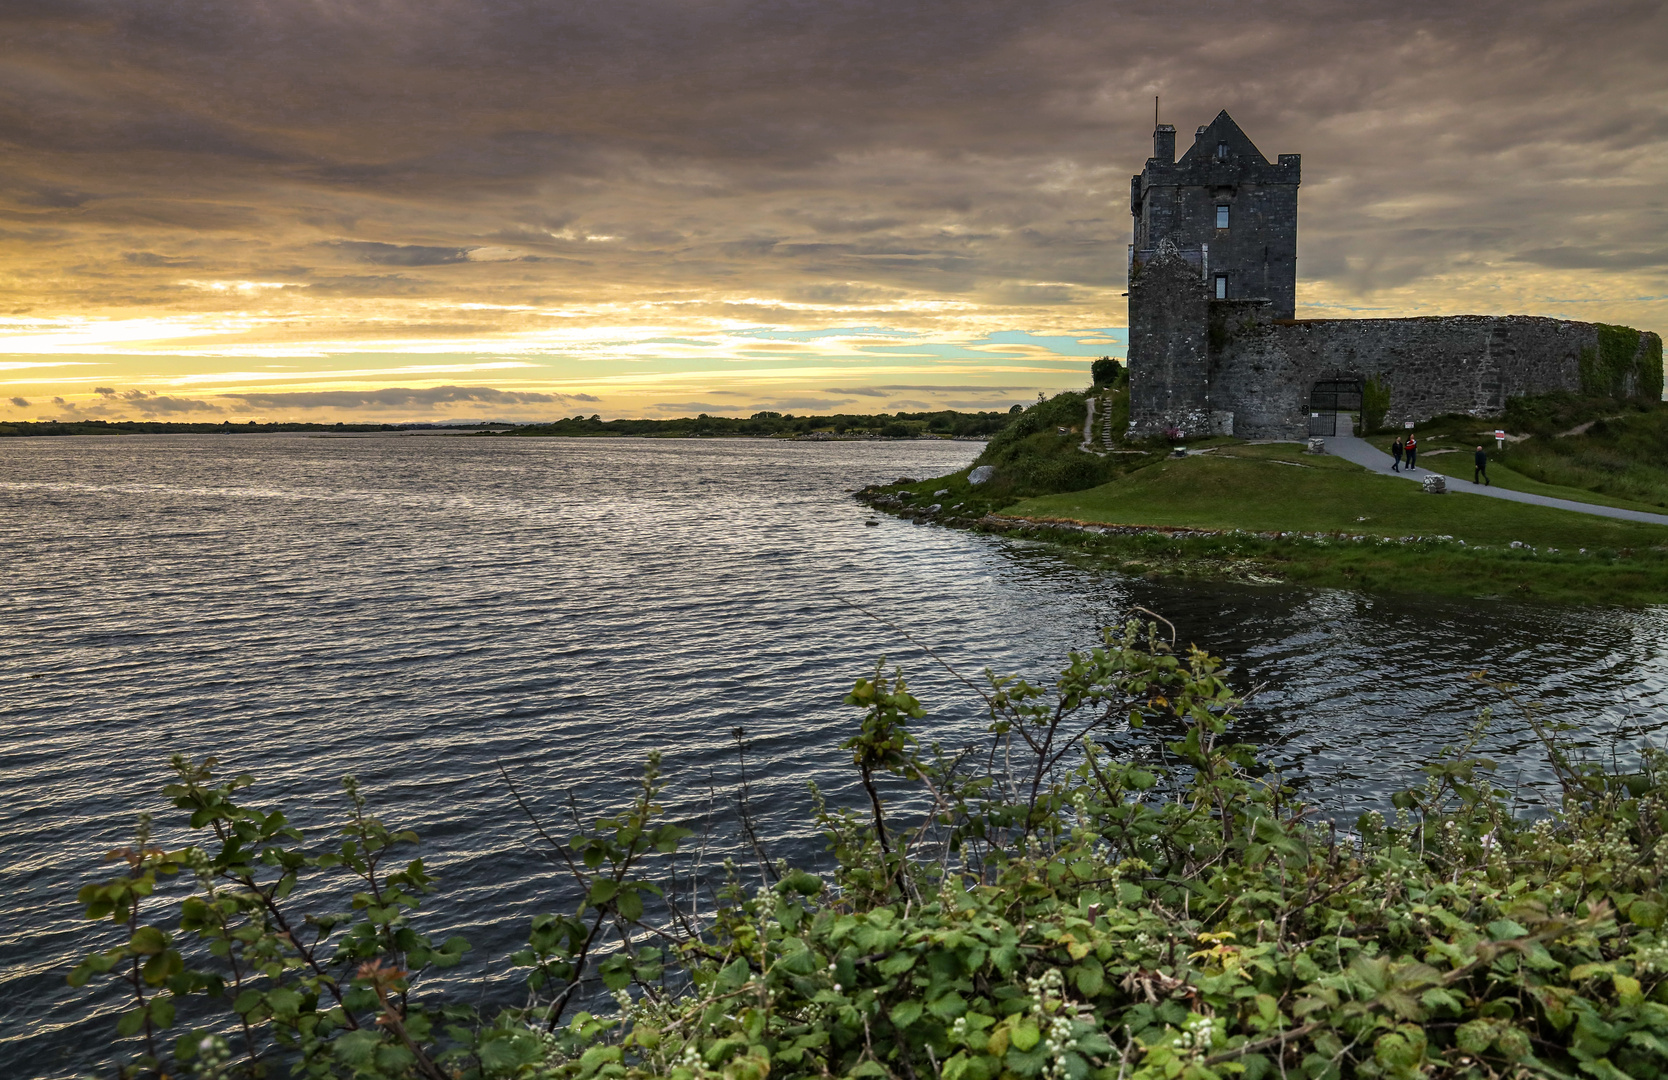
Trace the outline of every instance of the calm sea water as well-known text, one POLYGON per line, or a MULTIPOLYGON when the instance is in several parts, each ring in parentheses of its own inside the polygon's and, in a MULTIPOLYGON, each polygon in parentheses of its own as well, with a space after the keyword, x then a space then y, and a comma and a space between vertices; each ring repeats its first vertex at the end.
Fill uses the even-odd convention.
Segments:
MULTIPOLYGON (((817 857, 805 786, 813 778, 837 799, 853 798, 849 761, 837 748, 854 717, 839 696, 883 654, 904 665, 933 715, 922 728, 951 741, 978 728, 974 699, 895 630, 848 607, 850 599, 935 647, 954 666, 1039 676, 1134 603, 1166 614, 1186 637, 1229 659, 1240 687, 1260 686, 1240 733, 1266 746, 1329 812, 1350 816, 1417 779, 1418 766, 1460 736, 1491 696, 1466 678, 1477 668, 1518 683, 1556 716, 1581 723, 1597 751, 1660 726, 1668 690, 1665 613, 1549 610, 1274 588, 1181 586, 1127 579, 1034 546, 883 519, 873 528, 847 491, 875 481, 947 473, 969 462, 978 444, 244 436, 0 439, 0 1075, 66 1076, 107 1062, 113 1000, 66 988, 64 974, 98 939, 79 918, 73 895, 157 797, 170 753, 218 754, 225 768, 257 775, 256 801, 282 802, 303 825, 331 820, 342 773, 356 773, 386 820, 418 830, 428 862, 446 882, 427 917, 437 933, 463 932, 476 946, 462 980, 500 973, 533 913, 569 903, 565 884, 527 845, 531 833, 497 774, 501 762, 552 818, 571 795, 592 814, 625 790, 649 749, 665 750, 676 814, 713 813, 725 843, 738 725, 750 732, 753 799, 775 851, 803 862, 817 857)), ((1523 729, 1505 716, 1486 742, 1508 785, 1533 784, 1542 773, 1523 729)))

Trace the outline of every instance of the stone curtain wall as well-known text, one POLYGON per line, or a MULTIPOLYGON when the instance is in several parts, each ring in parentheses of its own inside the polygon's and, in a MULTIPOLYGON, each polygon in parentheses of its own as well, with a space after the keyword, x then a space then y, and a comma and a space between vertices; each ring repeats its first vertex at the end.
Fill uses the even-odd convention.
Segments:
POLYGON ((1501 412, 1508 397, 1581 388, 1581 353, 1597 346, 1595 325, 1524 316, 1463 316, 1399 319, 1268 321, 1225 305, 1213 305, 1213 340, 1211 401, 1214 409, 1234 412, 1234 434, 1249 438, 1302 438, 1307 434, 1309 394, 1316 382, 1325 379, 1374 380, 1390 394, 1384 422, 1393 427, 1451 412, 1488 416, 1501 412))
POLYGON ((1192 436, 1220 431, 1244 438, 1301 439, 1307 436, 1310 391, 1321 380, 1360 380, 1389 395, 1383 422, 1392 428, 1446 413, 1497 416, 1511 397, 1558 391, 1660 400, 1663 387, 1662 339, 1630 328, 1528 316, 1456 316, 1401 319, 1290 320, 1273 318, 1273 306, 1266 300, 1213 300, 1197 266, 1189 264, 1173 246, 1165 243, 1151 262, 1139 267, 1130 292, 1130 434, 1141 437, 1173 430, 1192 436))

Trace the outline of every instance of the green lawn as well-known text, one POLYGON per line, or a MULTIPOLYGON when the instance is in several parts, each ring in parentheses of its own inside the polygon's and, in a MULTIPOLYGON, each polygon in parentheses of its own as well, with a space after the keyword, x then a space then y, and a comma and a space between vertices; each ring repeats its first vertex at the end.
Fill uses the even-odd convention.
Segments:
MULTIPOLYGON (((1531 450, 1527 444, 1510 445, 1503 453, 1496 450, 1493 438, 1484 444, 1490 459, 1488 473, 1493 484, 1505 489, 1581 502, 1660 514, 1666 512, 1663 505, 1616 496, 1580 487, 1549 483, 1527 476, 1513 468, 1508 462, 1538 460, 1541 455, 1539 448, 1531 450)), ((1418 464, 1420 468, 1441 473, 1464 483, 1470 483, 1473 475, 1475 442, 1464 443, 1448 440, 1426 442, 1422 436, 1418 464)), ((1388 453, 1393 436, 1374 436, 1368 441, 1388 453)))
POLYGON ((1432 496, 1406 480, 1376 475, 1335 457, 1305 455, 1268 446, 1247 446, 1186 459, 1168 460, 1097 488, 1024 500, 1004 510, 1009 515, 1082 521, 1251 531, 1342 532, 1390 537, 1447 535, 1471 544, 1507 545, 1516 540, 1531 546, 1566 549, 1643 548, 1668 544, 1668 527, 1614 520, 1568 511, 1460 495, 1432 496))
MULTIPOLYGON (((964 471, 945 477, 868 489, 863 497, 880 509, 959 527, 1043 540, 1083 552, 1125 574, 1254 582, 1286 582, 1385 593, 1414 593, 1572 604, 1637 606, 1668 603, 1668 528, 1472 495, 1461 490, 1436 497, 1405 479, 1375 474, 1338 457, 1305 454, 1303 444, 1188 440, 1194 455, 1169 459, 1167 447, 1152 441, 1131 452, 1095 457, 1078 452, 1081 395, 1063 395, 1036 407, 1033 424, 1016 423, 991 443, 979 462, 997 467, 996 479, 975 489, 964 471), (1101 533, 1062 527, 1071 523, 1127 525, 1144 531, 1101 533), (1198 530, 1204 535, 1174 536, 1165 529, 1198 530)), ((1647 494, 1659 476, 1668 494, 1668 409, 1638 409, 1595 434, 1555 438, 1545 432, 1491 459, 1491 477, 1503 488, 1623 508, 1660 511, 1647 494), (1512 467, 1531 459, 1570 459, 1583 486, 1556 484, 1512 467)), ((1472 451, 1489 421, 1451 415, 1420 426, 1421 465, 1469 484, 1472 451)), ((1393 433, 1371 440, 1387 448, 1393 433)))
MULTIPOLYGON (((1420 464, 1470 481, 1474 447, 1481 442, 1491 455, 1491 474, 1503 467, 1494 483, 1520 490, 1608 505, 1661 512, 1668 504, 1668 406, 1642 406, 1637 403, 1589 401, 1567 410, 1567 417, 1543 417, 1520 426, 1512 415, 1497 421, 1457 416, 1440 417, 1419 425, 1420 464), (1532 433, 1532 437, 1497 450, 1491 434, 1497 426, 1515 434, 1532 433), (1557 434, 1577 428, 1577 418, 1591 423, 1581 434, 1557 434), (1432 450, 1451 448, 1457 453, 1428 456, 1432 450)), ((1370 441, 1387 451, 1395 432, 1373 436, 1370 441)), ((1513 402, 1525 411, 1534 403, 1513 402)))
MULTIPOLYGON (((1668 513, 1663 506, 1609 495, 1581 488, 1545 483, 1519 473, 1497 457, 1491 440, 1488 474, 1493 485, 1510 490, 1581 502, 1659 514, 1668 513)), ((1418 459, 1419 468, 1441 473, 1469 485, 1474 474, 1474 445, 1471 450, 1459 451, 1449 454, 1428 455, 1421 453, 1418 459)))

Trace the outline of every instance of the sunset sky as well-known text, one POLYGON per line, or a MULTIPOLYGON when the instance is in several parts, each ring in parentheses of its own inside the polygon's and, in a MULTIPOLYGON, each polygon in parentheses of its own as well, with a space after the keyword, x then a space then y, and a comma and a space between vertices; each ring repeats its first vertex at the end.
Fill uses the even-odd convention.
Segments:
POLYGON ((0 419, 387 420, 504 419, 1001 407, 1084 382, 1094 356, 1122 353, 1129 179, 1149 155, 1154 94, 1183 141, 1225 107, 1266 154, 1302 153, 1298 317, 1520 312, 1668 329, 1668 8, 1658 2, 1117 2, 827 0, 9 0, 0 20, 0 419))

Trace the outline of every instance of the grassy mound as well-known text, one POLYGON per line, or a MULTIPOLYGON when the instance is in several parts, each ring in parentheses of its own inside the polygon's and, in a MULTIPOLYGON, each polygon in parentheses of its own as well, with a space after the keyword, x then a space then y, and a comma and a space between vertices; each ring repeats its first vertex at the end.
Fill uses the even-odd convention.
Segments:
MULTIPOLYGON (((1013 423, 992 438, 973 466, 995 466, 997 477, 978 494, 981 505, 998 506, 1016 498, 1089 488, 1108 482, 1156 459, 1163 449, 1143 444, 1124 445, 1121 438, 1128 424, 1128 388, 1064 393, 1027 408, 1013 423), (1095 436, 1099 434, 1103 419, 1110 413, 1115 453, 1091 453, 1081 450, 1089 396, 1096 396, 1095 436)), ((1103 451, 1108 449, 1093 437, 1091 442, 1103 451)))
POLYGON ((1227 447, 1208 455, 1161 462, 1096 489, 1022 500, 1003 513, 1042 522, 1058 520, 1259 533, 1296 533, 1308 536, 1187 538, 1156 544, 1125 536, 1074 536, 1072 544, 1115 558, 1125 570, 1257 580, 1278 580, 1381 591, 1466 596, 1505 596, 1559 603, 1633 605, 1668 602, 1668 528, 1503 501, 1454 495, 1434 498, 1404 480, 1375 475, 1340 459, 1299 454, 1297 445, 1227 447))
MULTIPOLYGON (((859 497, 889 512, 951 525, 1057 542, 1092 555, 1128 573, 1356 588, 1377 591, 1630 606, 1668 602, 1668 528, 1492 499, 1429 496, 1405 480, 1379 476, 1339 458, 1305 454, 1299 444, 1248 444, 1225 438, 1189 440, 1189 449, 1209 451, 1177 459, 1163 441, 1097 444, 1103 454, 1082 451, 1086 394, 1066 393, 1031 407, 989 444, 974 464, 995 466, 995 480, 971 486, 967 471, 936 479, 868 488, 859 497)), ((1498 486, 1566 499, 1655 512, 1668 505, 1668 408, 1573 394, 1516 400, 1509 420, 1542 433, 1491 456, 1491 479, 1498 486), (1546 434, 1584 425, 1580 434, 1546 434)), ((1444 416, 1419 426, 1420 466, 1469 482, 1474 448, 1496 422, 1468 416, 1444 416)), ((1110 411, 1116 433, 1127 425, 1128 389, 1097 390, 1097 417, 1110 411)), ((1373 439, 1387 449, 1393 434, 1373 439)))
MULTIPOLYGON (((1431 496, 1404 480, 1373 474, 1339 458, 1304 454, 1299 444, 1227 444, 1185 459, 1170 458, 1165 450, 1122 457, 1124 474, 1096 487, 1019 499, 967 483, 966 474, 869 490, 864 497, 878 507, 906 516, 1060 544, 1128 574, 1267 583, 1282 582, 1383 592, 1630 606, 1668 602, 1668 528, 1466 495, 1431 496)), ((1433 458, 1469 468, 1469 454, 1433 458)), ((1550 488, 1549 493, 1569 498, 1568 489, 1550 488)))

